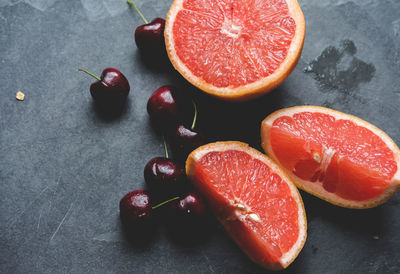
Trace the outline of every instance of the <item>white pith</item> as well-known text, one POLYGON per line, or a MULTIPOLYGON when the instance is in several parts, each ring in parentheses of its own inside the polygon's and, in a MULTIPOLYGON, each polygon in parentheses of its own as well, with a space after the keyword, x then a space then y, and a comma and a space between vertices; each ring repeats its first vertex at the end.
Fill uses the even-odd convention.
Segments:
POLYGON ((234 23, 229 20, 225 19, 225 20, 221 28, 221 33, 222 33, 234 39, 239 37, 241 29, 241 26, 233 24, 234 23))
MULTIPOLYGON (((320 164, 320 166, 316 172, 321 172, 321 174, 327 173, 326 172, 328 167, 336 151, 331 148, 329 148, 323 147, 322 157, 322 159, 320 154, 316 152, 313 153, 313 158, 316 162, 320 164)), ((320 178, 319 177, 316 181, 316 182, 320 182, 320 178)), ((308 150, 307 150, 306 151, 310 153, 312 152, 308 150)), ((294 169, 293 172, 296 172, 296 169, 294 169)))
MULTIPOLYGON (((286 182, 290 189, 291 195, 298 205, 298 216, 299 234, 295 243, 289 251, 281 255, 280 262, 283 268, 286 268, 294 259, 300 251, 305 241, 307 229, 307 222, 305 217, 305 213, 301 197, 296 187, 288 176, 271 160, 265 155, 256 150, 251 148, 246 144, 238 142, 220 142, 209 145, 207 145, 200 150, 196 150, 191 154, 196 163, 206 154, 213 151, 219 151, 221 152, 231 150, 241 151, 245 152, 254 158, 266 163, 274 173, 276 173, 286 182)), ((232 206, 236 207, 237 209, 235 213, 238 219, 247 218, 255 222, 261 221, 260 220, 259 216, 251 212, 251 209, 241 201, 231 201, 232 206)))
MULTIPOLYGON (((272 149, 269 138, 269 130, 272 126, 274 121, 281 116, 287 116, 292 117, 294 114, 304 112, 315 112, 328 114, 332 116, 336 119, 342 119, 351 121, 360 126, 367 128, 382 139, 383 141, 394 154, 394 159, 397 164, 397 170, 389 185, 382 194, 374 198, 362 201, 357 201, 345 199, 333 193, 326 191, 323 187, 321 183, 315 182, 305 181, 293 174, 293 171, 287 169, 281 165, 281 167, 293 180, 300 188, 330 202, 341 206, 360 209, 373 207, 378 205, 387 200, 400 186, 400 153, 399 149, 390 137, 385 133, 371 124, 354 116, 326 108, 313 106, 298 106, 277 111, 266 118, 262 123, 262 128, 266 128, 267 132, 262 132, 262 146, 267 154, 278 163, 279 162, 272 149)), ((325 170, 331 159, 324 160, 327 156, 324 154, 332 154, 332 150, 331 153, 324 153, 322 159, 321 170, 325 170)))

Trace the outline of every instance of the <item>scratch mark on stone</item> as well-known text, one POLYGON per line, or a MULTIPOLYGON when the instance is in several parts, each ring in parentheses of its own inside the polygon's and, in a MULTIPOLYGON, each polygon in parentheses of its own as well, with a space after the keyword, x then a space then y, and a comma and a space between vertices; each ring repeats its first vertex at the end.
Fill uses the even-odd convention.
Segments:
POLYGON ((121 239, 120 234, 116 231, 111 231, 99 235, 93 238, 93 240, 97 241, 106 242, 122 242, 125 240, 121 239))
POLYGON ((60 174, 57 180, 56 185, 53 192, 53 197, 50 201, 49 206, 50 209, 52 207, 52 203, 56 194, 56 192, 57 190, 62 176, 60 174))
POLYGON ((42 217, 42 210, 41 210, 39 215, 37 227, 37 230, 39 230, 41 217, 42 217))
POLYGON ((51 237, 49 241, 51 242, 55 236, 58 232, 60 228, 64 222, 66 218, 70 212, 72 208, 73 204, 72 202, 68 210, 64 216, 56 229, 51 237))
POLYGON ((41 196, 49 187, 50 186, 47 186, 28 204, 22 212, 17 215, 14 219, 10 221, 9 225, 6 227, 9 228, 13 225, 14 225, 17 220, 33 205, 33 203, 37 201, 41 196))
POLYGON ((202 251, 202 254, 205 259, 206 259, 208 267, 210 271, 210 273, 215 273, 215 272, 212 266, 211 267, 211 262, 209 258, 206 253, 202 251))
POLYGON ((60 174, 57 180, 55 189, 54 194, 56 190, 57 189, 62 176, 60 174))
MULTIPOLYGON (((53 198, 56 194, 56 192, 57 190, 62 176, 60 174, 57 180, 56 185, 53 192, 53 198)), ((51 202, 50 205, 51 207, 51 202)))

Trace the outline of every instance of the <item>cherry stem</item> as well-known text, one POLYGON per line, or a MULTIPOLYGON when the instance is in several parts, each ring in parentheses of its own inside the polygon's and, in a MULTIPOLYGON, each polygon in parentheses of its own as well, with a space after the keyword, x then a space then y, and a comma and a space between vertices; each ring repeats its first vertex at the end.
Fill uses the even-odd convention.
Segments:
POLYGON ((168 160, 169 157, 168 150, 166 140, 164 136, 165 135, 162 136, 164 145, 165 155, 168 160))
POLYGON ((99 81, 101 81, 101 79, 97 76, 85 70, 79 68, 79 69, 76 70, 84 72, 87 74, 93 77, 99 81))
POLYGON ((196 124, 197 118, 197 108, 196 104, 194 100, 192 100, 192 102, 194 109, 194 114, 193 121, 191 126, 191 130, 194 130, 196 124))
POLYGON ((134 7, 137 12, 141 17, 145 23, 146 24, 148 24, 148 21, 140 11, 135 5, 132 1, 128 0, 126 2, 132 6, 134 7))
POLYGON ((169 199, 161 203, 156 205, 157 206, 152 207, 153 210, 170 202, 176 200, 180 198, 181 197, 177 196, 176 197, 169 199))

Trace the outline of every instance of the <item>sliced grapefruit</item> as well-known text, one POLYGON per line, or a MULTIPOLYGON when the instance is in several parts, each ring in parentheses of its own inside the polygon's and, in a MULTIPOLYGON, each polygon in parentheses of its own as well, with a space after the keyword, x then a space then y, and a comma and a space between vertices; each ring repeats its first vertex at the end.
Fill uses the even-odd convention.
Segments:
POLYGON ((263 267, 274 270, 285 268, 294 260, 302 248, 306 239, 306 218, 302 200, 295 186, 276 164, 263 154, 243 143, 237 142, 217 142, 200 147, 190 154, 186 163, 186 172, 199 191, 203 194, 214 214, 234 240, 251 259, 263 267))
POLYGON ((302 50, 305 33, 305 23, 303 14, 297 0, 175 0, 168 13, 164 33, 168 55, 174 67, 193 85, 210 94, 228 100, 243 100, 257 97, 273 89, 284 81, 296 65, 302 50))
POLYGON ((331 203, 344 207, 361 209, 374 207, 383 203, 393 195, 400 187, 400 153, 399 149, 389 136, 371 124, 356 117, 327 108, 312 106, 299 106, 280 110, 268 116, 262 123, 261 130, 262 146, 266 153, 279 164, 293 180, 296 185, 302 189, 331 203))

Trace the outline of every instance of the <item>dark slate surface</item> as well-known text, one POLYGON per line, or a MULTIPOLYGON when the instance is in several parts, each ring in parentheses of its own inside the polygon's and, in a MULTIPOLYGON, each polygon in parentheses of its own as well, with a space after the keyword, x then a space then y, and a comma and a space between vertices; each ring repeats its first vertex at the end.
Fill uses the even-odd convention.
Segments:
MULTIPOLYGON (((140 17, 121 0, 83 0, 79 1, 43 0, 0 0, 0 93, 0 202, 0 272, 8 273, 250 273, 263 271, 248 260, 216 224, 206 239, 194 245, 183 245, 168 236, 164 226, 160 226, 154 240, 143 246, 132 245, 122 233, 118 215, 118 203, 123 194, 144 185, 142 174, 146 160, 163 153, 162 141, 150 125, 145 107, 149 95, 160 85, 172 83, 192 93, 192 88, 168 67, 146 63, 139 55, 133 41, 133 31, 141 21, 140 17), (111 121, 104 119, 94 111, 88 89, 92 80, 74 69, 84 67, 98 74, 107 66, 117 67, 128 77, 132 88, 128 105, 122 116, 111 121), (15 101, 15 93, 20 89, 27 95, 24 102, 15 101)), ((195 92, 200 107, 200 126, 217 140, 233 139, 247 142, 259 149, 259 123, 266 115, 279 108, 303 104, 310 104, 326 106, 359 116, 386 131, 396 143, 400 143, 399 109, 400 101, 400 2, 396 0, 330 0, 301 0, 307 24, 307 31, 303 54, 296 69, 283 85, 270 94, 254 102, 238 104, 229 104, 215 101, 195 92)), ((362 211, 339 209, 302 192, 309 221, 308 240, 299 257, 288 269, 287 273, 400 273, 400 224, 399 193, 380 208, 362 211)), ((171 1, 137 0, 137 4, 147 17, 165 16, 171 1)))

